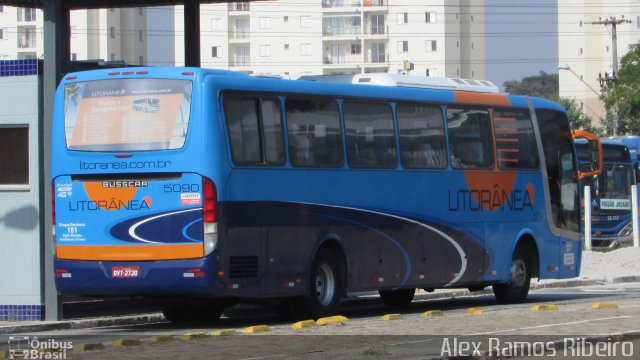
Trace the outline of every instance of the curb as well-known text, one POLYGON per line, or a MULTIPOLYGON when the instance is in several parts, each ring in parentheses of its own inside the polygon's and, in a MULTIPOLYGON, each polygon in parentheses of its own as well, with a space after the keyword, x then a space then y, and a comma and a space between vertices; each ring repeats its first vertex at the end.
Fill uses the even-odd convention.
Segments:
MULTIPOLYGON (((39 323, 21 324, 18 323, 6 326, 0 326, 0 335, 40 332, 44 331, 78 329, 113 326, 146 324, 166 322, 165 317, 160 313, 147 314, 84 319, 55 321, 39 323)), ((530 290, 549 288, 561 288, 625 283, 640 282, 640 275, 633 275, 610 278, 588 279, 573 279, 531 284, 530 290)), ((473 292, 458 289, 454 290, 435 293, 427 293, 421 292, 416 294, 414 300, 422 300, 439 299, 472 295, 483 294, 493 294, 491 287, 483 290, 473 292)))

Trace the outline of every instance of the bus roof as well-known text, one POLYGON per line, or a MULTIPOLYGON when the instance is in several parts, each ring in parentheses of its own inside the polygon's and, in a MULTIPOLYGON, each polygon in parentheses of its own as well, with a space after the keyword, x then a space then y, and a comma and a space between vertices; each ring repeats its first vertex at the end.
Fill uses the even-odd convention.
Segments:
POLYGON ((299 80, 333 82, 390 86, 435 89, 458 90, 475 92, 498 93, 500 92, 499 88, 489 81, 485 80, 419 76, 399 74, 379 73, 367 73, 363 74, 327 75, 312 75, 299 77, 299 80))

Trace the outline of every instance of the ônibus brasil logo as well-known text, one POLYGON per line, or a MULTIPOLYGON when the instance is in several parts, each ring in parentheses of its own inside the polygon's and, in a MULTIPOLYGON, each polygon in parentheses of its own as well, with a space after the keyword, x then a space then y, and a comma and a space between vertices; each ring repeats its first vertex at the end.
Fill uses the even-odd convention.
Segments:
POLYGON ((8 341, 9 351, 9 359, 67 359, 68 352, 73 348, 72 342, 53 339, 38 339, 37 337, 21 336, 11 336, 8 341))

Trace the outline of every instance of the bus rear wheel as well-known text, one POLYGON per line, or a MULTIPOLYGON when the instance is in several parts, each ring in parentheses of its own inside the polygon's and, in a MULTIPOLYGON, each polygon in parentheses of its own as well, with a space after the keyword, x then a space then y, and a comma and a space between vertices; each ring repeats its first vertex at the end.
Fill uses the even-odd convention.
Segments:
POLYGON ((415 288, 411 288, 409 289, 387 290, 380 290, 379 293, 382 300, 388 307, 393 308, 403 308, 409 306, 413 299, 415 294, 415 288))
POLYGON ((320 249, 317 254, 312 264, 310 273, 308 294, 297 306, 298 312, 316 319, 325 316, 334 315, 339 307, 343 291, 343 279, 338 261, 338 257, 332 252, 327 249, 320 249))
POLYGON ((497 284, 493 285, 493 289, 496 299, 501 303, 517 303, 525 301, 528 295, 531 277, 531 269, 521 251, 516 251, 513 256, 512 260, 509 283, 503 284, 497 284))

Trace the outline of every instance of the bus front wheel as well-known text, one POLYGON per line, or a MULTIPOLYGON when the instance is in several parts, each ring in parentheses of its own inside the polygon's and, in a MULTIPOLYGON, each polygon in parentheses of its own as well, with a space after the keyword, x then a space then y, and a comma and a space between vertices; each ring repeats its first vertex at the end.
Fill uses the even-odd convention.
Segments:
POLYGON ((497 284, 493 285, 493 289, 496 299, 501 303, 516 303, 525 301, 528 295, 531 277, 531 270, 529 265, 525 258, 520 251, 516 251, 513 256, 510 273, 510 279, 509 283, 503 284, 497 284))

